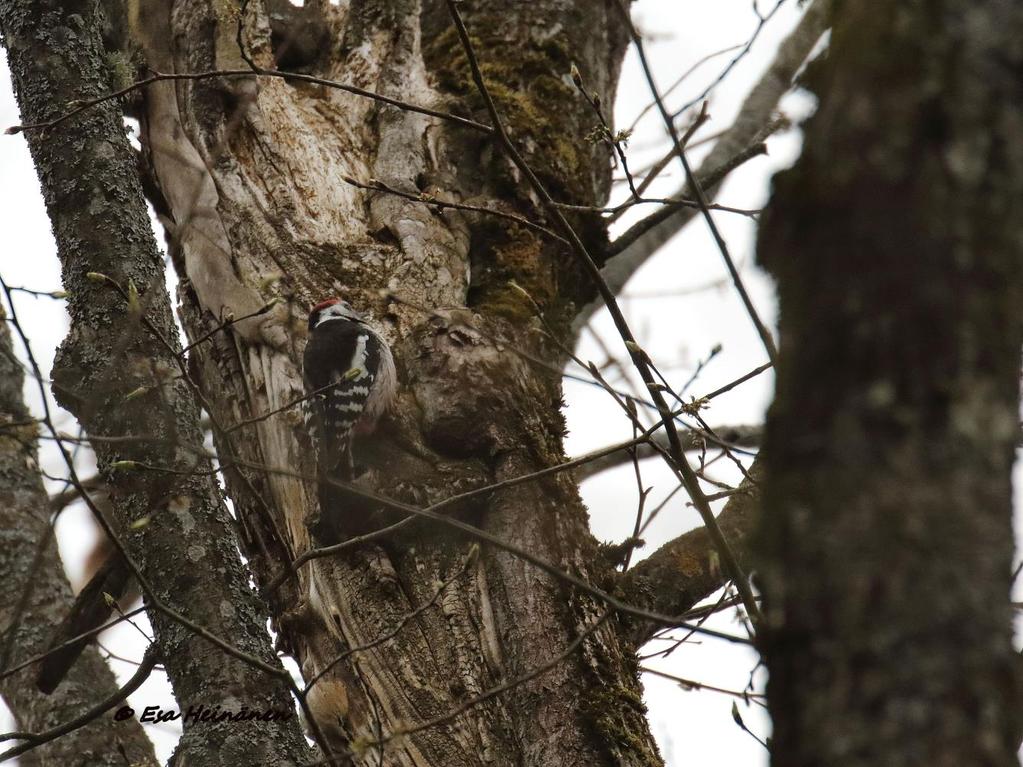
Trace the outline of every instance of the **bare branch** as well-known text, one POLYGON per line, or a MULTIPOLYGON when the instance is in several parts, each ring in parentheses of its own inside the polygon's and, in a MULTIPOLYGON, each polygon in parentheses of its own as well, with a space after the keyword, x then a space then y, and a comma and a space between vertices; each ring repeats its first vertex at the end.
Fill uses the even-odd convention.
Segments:
POLYGON ((377 742, 369 745, 382 745, 394 739, 443 724, 456 718, 463 713, 498 695, 513 689, 551 670, 574 655, 582 646, 583 642, 599 628, 612 615, 609 609, 577 636, 560 654, 544 664, 518 677, 496 686, 473 698, 464 702, 451 711, 424 722, 394 731, 377 742))
POLYGON ((627 156, 625 150, 628 138, 628 131, 616 134, 612 129, 604 115, 599 99, 586 91, 581 75, 577 68, 573 65, 571 72, 571 78, 577 89, 598 118, 599 126, 591 136, 595 136, 597 140, 603 140, 613 148, 615 155, 620 163, 633 198, 638 201, 642 191, 637 188, 633 176, 629 169, 627 156))
MULTIPOLYGON (((237 459, 239 465, 269 474, 290 477, 308 482, 324 482, 351 495, 391 510, 405 513, 408 517, 388 527, 327 547, 308 551, 295 560, 292 568, 281 575, 265 589, 266 593, 278 586, 301 566, 313 560, 333 555, 369 541, 384 537, 408 525, 413 518, 419 517, 459 531, 482 543, 487 543, 520 558, 552 576, 569 584, 620 612, 664 626, 678 626, 732 642, 749 643, 746 639, 715 631, 687 625, 685 619, 638 609, 575 575, 496 535, 441 512, 448 512, 464 502, 565 470, 612 451, 622 450, 648 440, 650 434, 662 426, 659 422, 633 439, 558 465, 453 495, 426 507, 419 507, 377 494, 357 485, 303 473, 290 468, 275 466, 237 459)), ((235 656, 239 652, 200 627, 185 621, 185 625, 235 656)), ((110 438, 122 442, 151 442, 152 438, 134 435, 110 438)), ((180 443, 177 447, 203 456, 207 453, 202 446, 180 443)), ((159 471, 160 467, 148 465, 147 470, 159 471)), ((257 661, 256 667, 263 668, 257 661)))
MULTIPOLYGON (((695 174, 706 190, 715 184, 707 176, 714 168, 721 168, 756 142, 756 138, 769 123, 781 97, 790 89, 794 77, 826 29, 832 0, 815 0, 807 9, 796 28, 780 46, 776 58, 746 98, 734 123, 720 138, 695 174)), ((656 221, 656 225, 646 227, 641 236, 635 237, 602 267, 601 271, 611 290, 617 294, 637 269, 695 216, 693 209, 681 209, 656 221)), ((594 302, 583 308, 572 326, 577 332, 600 306, 599 302, 594 302)), ((684 185, 673 197, 687 199, 692 196, 684 185)))
MULTIPOLYGON (((687 148, 692 137, 710 118, 708 111, 709 101, 704 101, 700 111, 686 129, 678 145, 673 144, 672 149, 668 156, 668 162, 680 148, 687 148)), ((641 194, 654 182, 665 166, 657 164, 649 170, 639 187, 639 194, 641 194)), ((610 221, 615 221, 620 213, 610 217, 610 221)), ((655 99, 653 103, 657 104, 660 99, 655 99)))
POLYGON ((155 645, 151 645, 148 649, 135 673, 127 683, 115 692, 89 709, 69 721, 40 733, 10 733, 0 736, 0 739, 22 739, 26 742, 0 754, 1 762, 32 750, 63 735, 87 725, 124 700, 142 685, 151 674, 157 662, 157 651, 155 645))
MULTIPOLYGON (((686 207, 693 216, 701 208, 696 201, 678 200, 673 208, 666 207, 652 213, 632 226, 609 245, 607 252, 612 260, 619 254, 627 251, 637 242, 658 226, 674 217, 680 207, 686 207)), ((771 122, 764 131, 756 136, 754 142, 730 158, 721 166, 713 170, 705 176, 699 176, 701 188, 706 190, 715 188, 734 170, 751 159, 768 153, 764 139, 777 130, 788 125, 788 119, 780 118, 771 122)), ((708 209, 732 212, 743 212, 742 210, 709 202, 708 209)), ((667 159, 672 159, 677 155, 673 151, 667 159)), ((605 266, 605 271, 607 266, 617 261, 611 260, 605 266)), ((675 200, 671 196, 665 200, 675 200)))
MULTIPOLYGON (((182 625, 226 652, 253 667, 291 684, 290 674, 282 667, 271 666, 253 655, 243 651, 183 615, 160 599, 154 588, 141 572, 140 566, 129 554, 122 538, 118 535, 78 478, 74 464, 53 424, 46 400, 43 395, 43 404, 46 414, 43 420, 58 446, 69 473, 70 480, 118 552, 114 555, 120 557, 147 597, 147 607, 182 625)), ((12 304, 10 321, 20 338, 31 366, 38 374, 39 368, 27 337, 12 304)), ((154 467, 165 473, 171 473, 186 477, 198 474, 206 475, 210 472, 206 469, 188 470, 168 467, 154 467)), ((6 293, 10 305, 10 293, 7 284, 0 277, 0 288, 6 293)), ((120 462, 125 463, 135 463, 146 468, 155 468, 143 462, 120 462)), ((105 441, 99 437, 93 437, 91 441, 105 441)))
MULTIPOLYGON (((459 531, 480 542, 487 543, 518 557, 550 575, 575 587, 621 613, 664 626, 676 626, 689 629, 694 628, 682 618, 653 612, 634 606, 533 554, 483 529, 438 512, 441 508, 460 502, 471 494, 489 492, 491 488, 484 488, 450 497, 430 507, 420 508, 373 493, 354 485, 327 478, 328 484, 386 508, 422 518, 459 531)), ((312 481, 318 478, 281 467, 266 466, 252 463, 250 467, 270 473, 312 481)), ((696 632, 740 644, 749 644, 749 640, 725 633, 695 626, 696 632)), ((316 557, 310 552, 309 560, 349 547, 349 540, 341 544, 325 549, 318 550, 316 557)), ((390 528, 385 532, 390 532, 407 521, 403 520, 390 528)), ((377 531, 372 536, 377 539, 384 531, 377 531)))
POLYGON ((255 69, 231 69, 184 73, 166 73, 156 72, 151 76, 120 89, 100 96, 82 101, 73 101, 68 103, 69 110, 50 120, 11 126, 4 132, 9 135, 27 132, 51 129, 98 105, 114 100, 159 82, 170 81, 199 81, 223 78, 228 79, 249 79, 261 77, 277 78, 292 82, 302 82, 340 90, 406 110, 446 120, 465 127, 488 134, 492 129, 477 122, 448 113, 405 102, 336 81, 304 74, 270 69, 259 68, 255 69))
POLYGON ((464 575, 469 572, 470 567, 478 561, 479 549, 478 544, 473 544, 460 566, 448 578, 438 585, 431 597, 420 606, 400 617, 391 629, 381 634, 374 639, 361 645, 350 648, 338 655, 306 683, 303 692, 307 695, 312 687, 331 669, 343 660, 353 655, 369 650, 394 638, 412 621, 428 609, 437 603, 447 588, 464 575))
MULTIPOLYGON (((683 447, 688 451, 704 449, 725 442, 728 446, 743 448, 759 448, 762 435, 762 427, 749 425, 717 427, 713 430, 719 440, 713 443, 697 430, 687 431, 683 437, 683 447)), ((629 454, 621 450, 615 450, 581 464, 575 471, 576 478, 581 481, 631 461, 629 454)), ((644 443, 635 448, 638 460, 658 455, 653 446, 644 443)), ((665 450, 669 447, 667 439, 662 430, 651 436, 655 444, 665 450)))
POLYGON ((424 193, 414 194, 402 191, 375 179, 367 183, 360 182, 349 176, 344 176, 343 180, 347 183, 361 189, 386 193, 426 205, 441 211, 445 209, 451 209, 488 215, 511 221, 522 226, 541 233, 564 244, 569 245, 565 239, 547 227, 529 220, 522 216, 491 208, 446 200, 433 195, 428 195, 424 193))
POLYGON ((640 666, 639 671, 676 682, 685 690, 707 690, 743 699, 748 702, 754 702, 763 707, 762 699, 766 696, 761 694, 724 688, 677 676, 646 666, 640 666))
MULTIPOLYGON (((709 201, 704 190, 689 164, 685 150, 685 142, 680 136, 672 118, 665 106, 658 90, 653 73, 646 56, 643 42, 632 24, 628 9, 621 0, 618 0, 617 6, 632 37, 646 81, 676 150, 677 156, 684 170, 687 185, 695 195, 701 213, 715 241, 738 293, 750 318, 754 325, 772 363, 777 363, 777 348, 769 330, 761 319, 735 266, 726 243, 717 226, 708 208, 709 201)), ((775 11, 780 6, 780 2, 775 7, 775 11)))
POLYGON ((773 8, 765 16, 759 13, 756 2, 753 3, 753 8, 758 18, 758 24, 739 53, 733 57, 715 79, 698 95, 678 108, 671 116, 673 118, 677 117, 696 104, 707 97, 712 90, 723 81, 739 62, 744 57, 748 54, 766 24, 782 6, 785 0, 777 0, 773 8))
POLYGON ((84 638, 94 637, 106 630, 145 612, 146 607, 139 607, 128 612, 120 614, 118 617, 90 630, 71 637, 60 644, 50 648, 45 652, 31 657, 15 666, 0 672, 0 680, 5 679, 21 670, 44 660, 53 653, 61 650, 84 638))
MULTIPOLYGON (((705 528, 696 528, 671 541, 622 575, 619 586, 628 601, 675 614, 683 613, 728 582, 729 576, 723 569, 705 528)), ((718 524, 733 546, 736 556, 748 567, 748 539, 759 514, 759 492, 753 483, 746 479, 739 487, 740 492, 731 496, 717 519, 718 524)), ((658 626, 640 621, 631 623, 628 633, 636 648, 649 640, 658 626)), ((759 462, 755 461, 750 471, 755 479, 760 476, 759 462)))
MULTIPOLYGON (((738 44, 711 53, 698 60, 680 75, 676 79, 663 93, 664 98, 668 96, 702 65, 713 59, 741 48, 745 47, 745 44, 738 44)), ((633 120, 629 127, 630 131, 634 130, 640 121, 655 105, 651 100, 638 114, 633 120)))

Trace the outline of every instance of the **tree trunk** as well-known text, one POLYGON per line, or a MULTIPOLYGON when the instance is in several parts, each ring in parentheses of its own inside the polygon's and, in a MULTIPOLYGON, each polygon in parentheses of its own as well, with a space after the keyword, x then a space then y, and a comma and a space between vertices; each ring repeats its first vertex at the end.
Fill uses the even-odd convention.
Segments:
POLYGON ((1010 474, 1017 435, 1023 218, 1023 51, 1023 9, 1011 0, 881 3, 846 0, 837 9, 830 54, 808 77, 822 103, 807 127, 804 154, 795 168, 777 177, 775 194, 760 231, 759 257, 779 280, 781 355, 777 387, 766 430, 761 555, 768 627, 763 636, 774 730, 772 754, 775 765, 1017 765, 1011 719, 1018 702, 1013 686, 1009 593, 1013 546, 1010 474))
MULTIPOLYGON (((371 469, 358 481, 365 490, 424 507, 465 491, 563 462, 559 349, 540 328, 536 306, 557 337, 567 338, 573 310, 595 294, 575 260, 551 236, 495 215, 438 208, 436 201, 469 203, 540 221, 536 200, 489 133, 315 83, 264 75, 160 83, 148 89, 140 112, 146 161, 181 280, 182 317, 191 339, 199 339, 227 316, 242 317, 275 298, 282 301, 274 313, 235 325, 196 348, 196 367, 217 419, 228 426, 274 411, 301 396, 300 356, 310 304, 338 293, 371 316, 394 346, 402 388, 395 411, 371 444, 356 445, 356 459, 371 469)), ((310 703, 334 750, 363 765, 653 765, 661 763, 645 720, 632 646, 614 618, 599 624, 606 607, 508 552, 489 546, 471 557, 470 539, 443 525, 416 523, 389 537, 307 563, 269 598, 282 638, 309 681, 330 667, 312 689, 310 703), (515 681, 545 666, 581 638, 582 650, 527 681, 515 681), (455 716, 458 706, 510 681, 514 692, 486 697, 455 716), (390 635, 394 636, 330 665, 344 652, 390 635), (421 729, 417 725, 451 713, 443 722, 421 729)), ((185 72, 245 68, 247 55, 268 68, 276 52, 289 70, 337 80, 393 99, 486 120, 465 57, 443 2, 307 3, 301 13, 274 3, 274 32, 262 7, 179 0, 166 17, 148 9, 130 30, 153 70, 185 72), (331 43, 307 57, 293 41, 317 28, 331 43)), ((597 121, 568 78, 573 61, 603 104, 611 105, 625 38, 613 3, 575 2, 488 3, 463 8, 467 26, 508 132, 559 201, 599 205, 607 196, 610 170, 608 146, 584 140, 597 121)), ((311 540, 306 524, 318 515, 314 457, 295 408, 218 435, 251 566, 264 586, 319 541, 311 540)), ((598 586, 613 574, 598 556, 574 482, 563 474, 489 494, 445 511, 598 586)), ((606 241, 598 218, 579 215, 573 222, 591 244, 606 241)), ((353 528, 370 529, 396 517, 373 521, 354 506, 340 511, 353 528)))
MULTIPOLYGON (((25 406, 22 393, 24 375, 12 347, 7 317, 0 305, 0 501, 0 529, 4 539, 0 551, 0 623, 3 627, 0 669, 5 672, 46 651, 53 626, 60 622, 72 601, 71 589, 61 565, 49 519, 50 503, 38 472, 37 453, 38 426, 25 406)), ((22 731, 41 733, 87 710, 97 695, 108 696, 118 690, 115 678, 94 647, 88 648, 60 689, 46 697, 34 685, 35 664, 0 680, 0 692, 22 731)), ((100 721, 46 743, 32 753, 43 764, 82 765, 124 765, 126 756, 131 764, 156 765, 154 750, 136 720, 119 723, 112 734, 106 722, 100 721)))
MULTIPOLYGON (((293 701, 265 630, 266 619, 252 593, 234 540, 231 521, 207 461, 189 449, 202 440, 197 400, 178 367, 180 348, 165 287, 165 267, 149 225, 139 180, 119 110, 109 100, 51 131, 32 130, 26 135, 40 178, 58 249, 71 319, 71 331, 59 350, 52 375, 55 395, 79 420, 95 446, 100 475, 109 488, 114 519, 103 522, 143 587, 163 662, 181 710, 218 703, 224 710, 293 711, 293 701), (247 656, 229 655, 209 640, 209 633, 247 656)), ((35 124, 59 117, 73 100, 94 98, 109 91, 108 70, 99 33, 100 21, 95 0, 5 0, 0 3, 0 20, 23 120, 35 124)), ((178 749, 181 760, 207 765, 251 763, 298 764, 311 757, 295 717, 271 721, 186 723, 178 749)))

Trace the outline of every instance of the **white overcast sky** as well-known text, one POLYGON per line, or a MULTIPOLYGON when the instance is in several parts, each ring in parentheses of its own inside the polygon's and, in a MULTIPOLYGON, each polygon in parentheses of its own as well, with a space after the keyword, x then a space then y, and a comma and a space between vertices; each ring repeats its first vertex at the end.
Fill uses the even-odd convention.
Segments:
MULTIPOLYGON (((722 260, 703 222, 696 219, 628 284, 623 303, 634 331, 673 384, 682 384, 716 344, 723 348, 689 390, 694 396, 713 390, 766 361, 764 350, 727 277, 722 260), (722 285, 698 292, 685 291, 710 283, 722 285)), ((683 691, 675 682, 645 674, 644 682, 653 730, 668 765, 765 765, 768 757, 763 747, 736 726, 731 716, 732 696, 706 691, 683 691)), ((638 0, 633 11, 661 90, 704 56, 747 41, 758 23, 751 0, 638 0)), ((46 291, 60 288, 59 265, 34 170, 22 136, 0 136, 0 268, 8 283, 46 291)), ((754 46, 710 97, 710 121, 694 140, 729 126, 745 94, 772 58, 780 41, 801 16, 795 0, 787 0, 764 28, 754 46)), ((689 641, 666 659, 646 661, 652 668, 733 691, 745 689, 758 661, 752 651, 711 639, 689 641)), ((631 425, 604 391, 566 380, 569 455, 579 454, 632 436, 631 425)), ((589 479, 582 487, 596 537, 615 542, 631 534, 638 494, 631 465, 589 479)), ((768 199, 770 174, 796 160, 800 138, 795 130, 768 140, 769 156, 752 160, 732 175, 721 192, 720 201, 739 208, 760 208, 768 199)), ((754 264, 754 221, 720 212, 715 217, 762 317, 773 326, 775 307, 772 283, 754 264)), ((16 304, 23 323, 31 330, 35 353, 47 373, 68 321, 59 302, 19 295, 16 304)), ((760 423, 774 387, 769 372, 716 401, 706 417, 712 425, 760 423)), ((67 509, 57 527, 68 576, 77 584, 83 555, 92 545, 94 530, 83 507, 67 509)), ((650 100, 634 53, 626 57, 615 113, 618 128, 628 126, 650 100)), ((678 494, 646 533, 642 556, 700 522, 678 494)), ((630 167, 641 168, 666 150, 668 140, 656 111, 651 109, 630 141, 630 167)), ((703 92, 732 57, 735 51, 703 64, 668 100, 669 106, 682 104, 703 92)), ((652 488, 649 509, 675 487, 672 476, 656 459, 642 463, 644 485, 652 488)), ((158 673, 129 700, 137 710, 146 705, 174 706, 165 678, 158 673)), ((133 628, 123 627, 107 633, 102 644, 128 657, 140 658, 144 641, 133 628)), ((0 129, 19 122, 5 62, 0 62, 0 129)), ((738 701, 746 725, 762 739, 770 734, 770 722, 761 708, 738 701)), ((800 120, 810 112, 814 100, 806 94, 791 94, 781 104, 787 115, 800 120)), ((160 724, 149 729, 162 760, 169 756, 177 735, 174 729, 160 724)), ((675 191, 682 180, 681 167, 674 163, 648 193, 654 196, 675 191)), ((605 312, 596 317, 594 327, 621 357, 623 349, 605 312)), ((580 356, 600 363, 605 356, 589 336, 580 347, 580 356)), ((721 615, 708 625, 731 632, 743 632, 732 615, 721 615)), ((61 473, 59 459, 44 445, 42 465, 56 475, 61 473)), ((714 476, 734 484, 737 472, 720 462, 714 476)), ((113 667, 122 680, 131 675, 133 666, 113 660, 113 667)), ((32 382, 26 382, 27 401, 38 406, 39 396, 32 382)), ((760 13, 770 13, 776 0, 759 0, 760 13)), ((9 715, 4 711, 0 730, 12 729, 9 715)), ((72 431, 74 421, 65 414, 60 426, 72 431)), ((756 672, 757 691, 763 690, 764 673, 756 672)))

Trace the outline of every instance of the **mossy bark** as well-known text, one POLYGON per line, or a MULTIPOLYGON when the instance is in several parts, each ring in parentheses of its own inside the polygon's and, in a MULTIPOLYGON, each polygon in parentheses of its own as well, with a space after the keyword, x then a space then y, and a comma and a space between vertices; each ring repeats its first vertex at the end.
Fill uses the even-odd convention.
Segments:
POLYGON ((780 175, 760 233, 759 258, 779 283, 781 348, 776 398, 767 421, 760 554, 768 623, 762 635, 774 728, 771 750, 776 765, 1015 765, 1012 626, 1009 596, 1013 543, 1010 475, 1018 426, 1023 248, 1023 69, 1023 9, 1009 0, 878 3, 847 0, 837 6, 830 53, 807 77, 822 102, 806 128, 805 152, 794 169, 780 175))

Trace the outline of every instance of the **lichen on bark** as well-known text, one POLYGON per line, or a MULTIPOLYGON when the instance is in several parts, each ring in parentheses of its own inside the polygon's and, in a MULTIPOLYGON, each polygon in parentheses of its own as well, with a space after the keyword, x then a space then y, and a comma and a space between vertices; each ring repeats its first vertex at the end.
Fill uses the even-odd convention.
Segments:
MULTIPOLYGON (((248 586, 227 511, 206 460, 195 457, 203 442, 195 393, 180 376, 177 364, 180 347, 165 286, 164 264, 151 231, 134 160, 119 109, 108 100, 56 130, 27 132, 57 244, 72 326, 57 355, 52 375, 56 399, 73 413, 94 442, 99 472, 109 489, 114 519, 104 520, 147 585, 146 596, 163 606, 150 614, 165 666, 181 708, 221 701, 227 705, 290 711, 293 702, 284 684, 208 643, 177 617, 183 616, 269 664, 279 663, 263 628, 261 609, 248 586), (130 471, 133 466, 153 467, 151 471, 130 471)), ((0 3, 0 21, 24 122, 37 123, 57 117, 71 101, 98 97, 110 91, 100 38, 97 2, 12 1, 0 3)), ((270 760, 286 765, 308 761, 309 751, 294 718, 245 733, 224 723, 186 728, 178 747, 180 755, 209 765, 270 760)))

